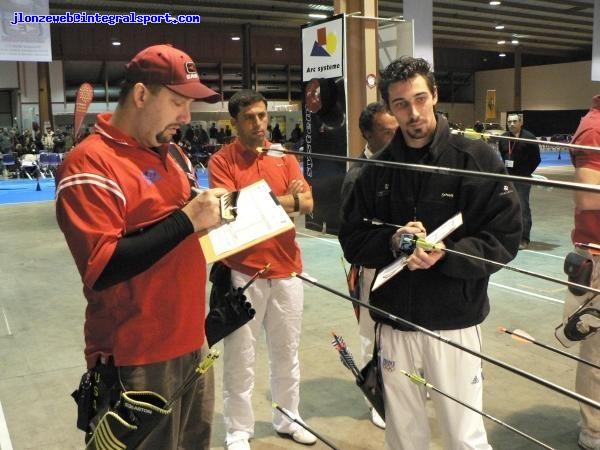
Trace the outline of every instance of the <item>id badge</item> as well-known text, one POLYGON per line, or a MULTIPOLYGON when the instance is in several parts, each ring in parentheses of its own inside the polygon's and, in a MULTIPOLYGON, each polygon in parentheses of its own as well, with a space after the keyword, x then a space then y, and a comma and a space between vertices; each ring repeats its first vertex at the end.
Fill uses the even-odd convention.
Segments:
POLYGON ((514 166, 514 161, 512 160, 505 160, 505 167, 509 168, 513 168, 514 166))

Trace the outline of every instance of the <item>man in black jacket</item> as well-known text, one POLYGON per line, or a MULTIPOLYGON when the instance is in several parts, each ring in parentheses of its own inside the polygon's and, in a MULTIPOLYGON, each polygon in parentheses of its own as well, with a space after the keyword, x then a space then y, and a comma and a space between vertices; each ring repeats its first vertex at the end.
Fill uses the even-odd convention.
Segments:
MULTIPOLYGON (((354 264, 381 269, 396 259, 402 233, 424 237, 458 212, 462 212, 463 224, 444 240, 441 247, 506 264, 516 256, 521 234, 519 202, 512 183, 492 181, 477 177, 460 177, 371 165, 366 165, 356 180, 348 201, 344 203, 339 237, 346 259, 354 264), (392 226, 374 226, 368 219, 377 219, 392 226)), ((373 315, 380 328, 379 340, 380 358, 383 375, 386 427, 386 450, 420 450, 429 448, 430 433, 425 405, 426 391, 399 373, 401 369, 412 373, 421 367, 432 384, 478 409, 482 408, 481 359, 384 317, 373 315)), ((407 259, 407 267, 371 293, 370 301, 374 305, 418 325, 435 331, 448 339, 477 351, 481 348, 480 324, 490 311, 487 290, 489 276, 498 268, 478 260, 440 250, 427 251, 417 247, 407 259)), ((378 160, 421 164, 484 172, 505 173, 502 163, 483 141, 473 141, 451 134, 446 119, 433 111, 437 100, 437 89, 429 64, 423 59, 403 57, 391 63, 382 73, 379 86, 383 100, 398 121, 399 128, 390 145, 375 156, 378 160)), ((444 440, 444 448, 490 449, 481 416, 442 396, 433 393, 432 398, 444 440)))
MULTIPOLYGON (((499 149, 503 160, 508 173, 515 176, 530 177, 541 162, 539 145, 534 142, 515 140, 501 139, 499 143, 499 149)), ((530 196, 531 184, 519 183, 515 183, 515 187, 521 204, 521 208, 523 228, 521 241, 519 249, 524 249, 528 247, 530 242, 530 233, 532 226, 532 221, 529 197, 530 196)), ((533 140, 537 138, 530 132, 523 128, 522 114, 509 114, 507 118, 507 123, 509 131, 503 134, 504 136, 533 140)))

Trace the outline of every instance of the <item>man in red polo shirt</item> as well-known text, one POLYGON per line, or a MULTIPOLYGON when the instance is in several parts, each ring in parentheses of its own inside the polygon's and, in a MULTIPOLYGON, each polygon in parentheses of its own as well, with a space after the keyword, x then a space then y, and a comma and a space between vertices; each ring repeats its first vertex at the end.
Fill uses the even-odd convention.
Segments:
MULTIPOLYGON (((574 226, 572 233, 572 243, 589 243, 600 245, 600 195, 591 192, 575 191, 574 196, 575 203, 574 226)), ((599 186, 600 182, 600 151, 573 149, 570 154, 575 170, 575 182, 599 186)), ((600 95, 594 95, 590 111, 582 118, 571 143, 594 147, 600 150, 600 95)), ((600 450, 600 410, 580 402, 581 422, 578 443, 581 448, 588 450, 600 450)), ((576 380, 576 392, 596 401, 600 400, 600 370, 580 362, 577 367, 576 380)), ((564 321, 567 322, 569 317, 583 304, 587 302, 586 308, 598 310, 600 305, 598 299, 594 300, 595 294, 587 292, 582 295, 576 295, 567 290, 564 312, 564 321)), ((580 342, 580 356, 583 360, 598 362, 600 358, 600 334, 592 325, 589 335, 580 342)), ((576 247, 575 251, 592 259, 593 263, 590 286, 596 289, 600 289, 600 251, 576 247)), ((581 326, 582 331, 591 325, 581 326)))
MULTIPOLYGON (((88 302, 84 330, 87 368, 118 375, 115 383, 125 390, 151 390, 168 399, 194 369, 207 351, 204 334, 206 263, 196 233, 220 223, 219 196, 226 192, 221 189, 201 192, 192 199, 191 193, 196 181, 190 170, 191 165, 181 150, 169 141, 180 127, 190 121, 190 107, 193 100, 214 98, 216 93, 200 83, 194 62, 188 55, 169 45, 156 45, 140 51, 127 66, 115 114, 100 114, 94 132, 67 155, 57 174, 56 215, 82 279, 84 294, 88 302)), ((137 449, 209 449, 214 402, 213 373, 209 372, 198 380, 140 445, 137 449)))
MULTIPOLYGON (((261 329, 265 329, 269 353, 272 400, 298 417, 300 375, 298 354, 303 306, 303 290, 301 280, 290 274, 302 272, 301 254, 292 229, 228 258, 224 262, 232 271, 232 286, 239 287, 245 285, 253 275, 267 264, 271 264, 270 270, 248 288, 245 294, 256 310, 255 319, 224 338, 224 416, 226 428, 226 445, 228 450, 250 450, 249 440, 254 435, 254 418, 251 402, 254 383, 255 356, 261 329)), ((237 128, 237 140, 223 147, 211 157, 208 167, 210 187, 222 187, 230 191, 236 191, 261 179, 266 181, 282 206, 289 214, 304 214, 312 211, 313 203, 311 191, 301 172, 297 160, 291 155, 261 152, 260 148, 268 148, 272 145, 265 137, 268 121, 267 102, 261 94, 244 89, 235 94, 228 102, 232 125, 237 128)), ((296 423, 292 422, 275 410, 273 417, 273 425, 276 431, 302 444, 315 444, 316 437, 296 423)))

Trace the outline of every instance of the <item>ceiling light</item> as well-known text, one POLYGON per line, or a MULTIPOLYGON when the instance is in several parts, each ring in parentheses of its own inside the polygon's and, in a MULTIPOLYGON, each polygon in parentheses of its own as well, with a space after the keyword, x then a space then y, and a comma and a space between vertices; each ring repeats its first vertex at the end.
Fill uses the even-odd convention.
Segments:
POLYGON ((278 44, 276 44, 275 43, 274 50, 279 52, 284 50, 283 49, 282 46, 278 44))
POLYGON ((519 41, 517 39, 513 39, 512 41, 511 39, 511 44, 515 45, 519 44, 519 41))
POLYGON ((309 17, 315 19, 324 19, 328 17, 326 14, 312 13, 308 14, 309 17))
POLYGON ((498 56, 502 58, 506 57, 506 54, 504 53, 499 53, 499 55, 498 56))
POLYGON ((496 30, 501 30, 505 28, 506 27, 502 24, 496 24, 495 27, 496 30))
POLYGON ((492 6, 499 6, 501 3, 501 1, 499 1, 491 0, 490 2, 489 0, 489 5, 492 6))
POLYGON ((113 38, 111 41, 112 46, 121 46, 121 41, 118 39, 113 38))
POLYGON ((241 39, 240 36, 234 35, 232 37, 231 35, 231 40, 235 41, 239 41, 241 39))
POLYGON ((506 43, 506 41, 504 40, 498 40, 497 43, 498 45, 502 45, 506 43))

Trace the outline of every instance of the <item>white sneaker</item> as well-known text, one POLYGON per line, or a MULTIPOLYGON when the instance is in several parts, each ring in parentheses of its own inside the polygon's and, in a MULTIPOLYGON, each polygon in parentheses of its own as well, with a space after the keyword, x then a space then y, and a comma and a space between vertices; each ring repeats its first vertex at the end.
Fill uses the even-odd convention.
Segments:
POLYGON ((593 438, 583 432, 580 432, 578 440, 578 444, 582 449, 589 450, 600 450, 600 438, 593 438))
POLYGON ((307 430, 303 428, 300 428, 289 435, 295 442, 306 445, 312 445, 317 442, 317 438, 312 433, 307 430))
POLYGON ((386 429, 386 425, 384 420, 376 410, 375 408, 371 408, 371 420, 373 424, 382 429, 386 429))
POLYGON ((226 446, 227 450, 251 450, 248 439, 242 438, 231 443, 226 446))

